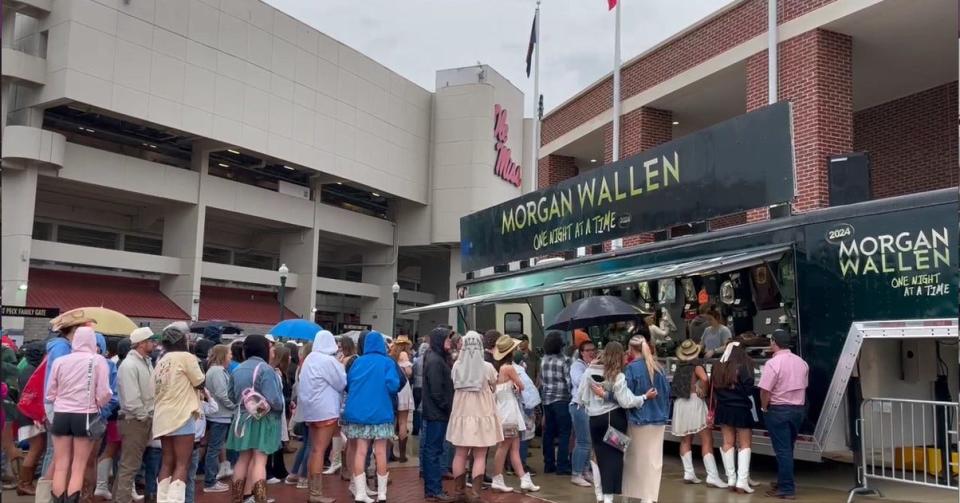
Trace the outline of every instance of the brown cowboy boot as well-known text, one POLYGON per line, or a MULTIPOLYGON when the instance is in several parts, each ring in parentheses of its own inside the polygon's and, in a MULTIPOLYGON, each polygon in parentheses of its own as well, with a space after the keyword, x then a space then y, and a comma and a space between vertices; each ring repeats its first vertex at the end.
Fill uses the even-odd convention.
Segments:
POLYGON ((482 492, 481 494, 484 482, 484 476, 483 475, 472 478, 472 487, 467 489, 466 496, 466 501, 469 503, 483 503, 482 492))
POLYGON ((407 463, 408 460, 407 455, 407 444, 408 438, 398 439, 399 463, 407 463))
POLYGON ((244 492, 245 480, 233 480, 231 484, 231 503, 243 503, 244 499, 244 492))
POLYGON ((466 481, 466 475, 465 473, 458 476, 453 479, 453 486, 451 496, 455 498, 456 501, 464 501, 465 497, 466 481))
POLYGON ((94 492, 95 484, 93 483, 85 477, 83 483, 81 491, 79 494, 79 503, 93 503, 94 499, 94 492))
POLYGON ((309 477, 309 488, 308 503, 335 503, 335 499, 323 496, 323 478, 322 474, 311 474, 309 477))
POLYGON ((252 489, 253 491, 252 495, 255 503, 267 503, 267 486, 265 480, 258 480, 254 485, 252 489))
POLYGON ((19 472, 16 490, 17 494, 21 496, 30 495, 34 495, 37 494, 33 485, 33 480, 35 472, 35 467, 24 465, 22 465, 19 472))

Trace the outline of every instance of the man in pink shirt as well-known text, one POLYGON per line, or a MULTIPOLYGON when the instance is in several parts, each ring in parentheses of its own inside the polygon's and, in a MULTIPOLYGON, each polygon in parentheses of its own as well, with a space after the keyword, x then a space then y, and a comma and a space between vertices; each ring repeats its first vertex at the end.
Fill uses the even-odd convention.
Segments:
POLYGON ((794 462, 793 454, 795 442, 805 415, 805 394, 808 383, 809 366, 802 358, 792 353, 789 348, 791 337, 788 331, 778 329, 773 332, 771 347, 774 353, 772 358, 763 366, 759 387, 761 391, 761 409, 764 413, 765 422, 777 460, 778 468, 778 479, 772 490, 767 492, 767 496, 783 499, 795 499, 795 485, 793 472, 794 462))

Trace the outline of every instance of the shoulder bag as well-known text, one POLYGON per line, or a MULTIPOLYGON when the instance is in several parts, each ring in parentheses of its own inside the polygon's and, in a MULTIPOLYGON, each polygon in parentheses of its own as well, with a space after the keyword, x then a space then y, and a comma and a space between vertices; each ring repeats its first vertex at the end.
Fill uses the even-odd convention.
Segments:
MULTIPOLYGON (((106 429, 106 425, 99 411, 86 414, 86 424, 87 436, 92 439, 98 439, 104 436, 106 429), (91 421, 91 416, 95 417, 91 421)), ((92 356, 88 361, 88 368, 87 375, 88 379, 87 394, 88 401, 93 401, 95 406, 97 405, 93 399, 93 376, 92 372, 94 359, 92 356)))

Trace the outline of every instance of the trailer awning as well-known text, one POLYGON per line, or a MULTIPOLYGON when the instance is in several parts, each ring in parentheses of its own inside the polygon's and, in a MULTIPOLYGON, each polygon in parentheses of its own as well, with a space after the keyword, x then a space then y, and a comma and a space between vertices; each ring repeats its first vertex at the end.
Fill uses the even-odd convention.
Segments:
POLYGON ((585 276, 573 276, 549 285, 537 285, 453 300, 403 311, 406 314, 438 309, 502 302, 600 288, 604 288, 666 278, 726 273, 780 259, 784 253, 792 249, 792 244, 749 249, 723 254, 703 256, 683 261, 657 264, 610 273, 601 273, 585 276))

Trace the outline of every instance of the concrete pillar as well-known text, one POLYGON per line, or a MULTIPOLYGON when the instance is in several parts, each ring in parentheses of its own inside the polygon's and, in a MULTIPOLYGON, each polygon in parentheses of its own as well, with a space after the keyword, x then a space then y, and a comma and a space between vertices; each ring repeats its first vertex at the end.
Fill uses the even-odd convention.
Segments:
POLYGON ((318 247, 318 231, 314 228, 310 228, 282 235, 280 249, 280 261, 287 266, 292 273, 297 273, 298 287, 293 289, 287 288, 285 295, 285 306, 302 318, 312 320, 316 299, 318 247))
POLYGON ((379 285, 379 297, 375 299, 371 298, 364 298, 361 303, 361 308, 360 312, 361 322, 371 324, 373 328, 385 334, 392 335, 395 328, 393 324, 394 303, 391 288, 397 277, 397 259, 394 247, 390 246, 372 246, 363 253, 362 282, 379 285))
POLYGON ((199 308, 205 224, 205 214, 204 181, 207 175, 211 146, 198 141, 194 146, 192 154, 191 169, 200 174, 197 204, 180 204, 169 206, 164 210, 163 255, 181 258, 182 266, 180 274, 160 277, 160 290, 193 320, 199 320, 199 308))
MULTIPOLYGON (((450 264, 450 255, 442 257, 432 257, 428 260, 421 260, 420 288, 422 292, 433 294, 436 302, 442 302, 453 298, 450 291, 451 277, 455 279, 464 276, 459 270, 459 262, 456 266, 457 268, 455 272, 450 264)), ((420 313, 418 329, 421 335, 425 335, 437 325, 449 323, 449 309, 439 309, 441 310, 429 311, 420 313)), ((459 249, 456 254, 459 258, 459 249)))
MULTIPOLYGON (((5 162, 0 175, 2 179, 2 203, 0 227, 0 263, 2 267, 0 278, 2 285, 2 303, 6 305, 25 306, 27 298, 27 289, 21 289, 21 285, 30 286, 28 281, 30 262, 32 237, 36 200, 38 174, 36 166, 13 166, 5 162)), ((22 329, 24 320, 19 317, 3 317, 2 327, 22 329)))
MULTIPOLYGON (((781 43, 778 48, 779 99, 792 102, 795 153, 797 197, 793 201, 793 212, 802 212, 829 206, 829 197, 827 157, 853 151, 852 67, 852 38, 847 35, 820 29, 815 29, 781 43)), ((767 105, 767 54, 766 50, 747 59, 747 112, 767 105)), ((749 211, 747 217, 750 222, 770 218, 766 208, 749 211)))

